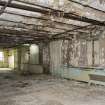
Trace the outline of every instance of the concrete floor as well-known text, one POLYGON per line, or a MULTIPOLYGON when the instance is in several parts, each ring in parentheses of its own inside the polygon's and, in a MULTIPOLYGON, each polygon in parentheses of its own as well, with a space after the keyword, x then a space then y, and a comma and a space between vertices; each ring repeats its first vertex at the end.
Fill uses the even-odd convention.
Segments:
POLYGON ((19 76, 12 73, 0 73, 0 105, 105 105, 105 87, 103 86, 87 86, 87 83, 78 82, 69 80, 62 79, 50 76, 51 75, 42 75, 24 76, 19 76))

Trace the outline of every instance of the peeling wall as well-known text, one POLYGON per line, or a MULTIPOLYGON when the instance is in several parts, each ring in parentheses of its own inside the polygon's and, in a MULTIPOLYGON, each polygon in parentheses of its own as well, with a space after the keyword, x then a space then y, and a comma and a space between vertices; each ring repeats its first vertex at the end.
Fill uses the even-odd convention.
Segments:
POLYGON ((53 74, 57 74, 55 73, 59 74, 59 69, 61 68, 62 64, 62 60, 61 51, 62 41, 54 41, 50 43, 50 70, 52 71, 49 71, 53 74))
POLYGON ((33 45, 24 45, 19 47, 18 50, 18 68, 17 68, 19 72, 24 74, 35 73, 42 73, 43 71, 43 69, 39 62, 39 47, 35 44, 31 44, 33 45))
POLYGON ((51 62, 52 66, 54 62, 54 67, 59 66, 57 65, 62 64, 67 65, 68 62, 66 61, 69 60, 69 65, 74 66, 92 66, 92 43, 91 41, 81 40, 71 41, 65 40, 64 43, 61 39, 61 41, 54 41, 50 43, 50 51, 52 64, 51 62), (67 48, 69 47, 69 52, 66 50, 68 50, 67 48), (69 46, 68 45, 69 43, 69 46))
POLYGON ((43 54, 42 58, 42 62, 44 70, 44 73, 49 73, 50 65, 50 45, 47 43, 44 44, 43 42, 43 46, 41 52, 42 50, 42 56, 43 54))
MULTIPOLYGON (((74 40, 69 40, 61 41, 63 40, 55 41, 51 42, 50 45, 50 72, 54 75, 60 76, 65 78, 69 78, 84 81, 89 81, 89 77, 88 74, 91 73, 95 72, 95 69, 89 69, 92 67, 105 67, 105 39, 103 38, 100 39, 95 41, 94 42, 94 48, 92 44, 93 44, 92 41, 87 41, 82 39, 74 40), (85 67, 84 69, 82 68, 81 69, 78 67, 85 67), (67 47, 69 47, 69 52, 67 48, 67 47), (93 56, 94 53, 94 58, 93 56), (72 67, 73 65, 73 69, 72 67), (87 70, 86 68, 87 66, 87 70)), ((100 68, 96 70, 99 70, 100 72, 100 68)))
POLYGON ((95 58, 94 61, 95 59, 95 65, 98 66, 105 67, 105 38, 101 39, 99 41, 95 41, 95 56, 94 54, 95 58))

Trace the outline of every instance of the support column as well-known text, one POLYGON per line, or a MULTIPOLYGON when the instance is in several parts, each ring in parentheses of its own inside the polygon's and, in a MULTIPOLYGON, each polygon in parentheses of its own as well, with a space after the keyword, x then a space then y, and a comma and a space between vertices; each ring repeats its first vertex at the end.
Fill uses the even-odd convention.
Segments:
POLYGON ((94 40, 92 40, 92 66, 94 66, 94 40))

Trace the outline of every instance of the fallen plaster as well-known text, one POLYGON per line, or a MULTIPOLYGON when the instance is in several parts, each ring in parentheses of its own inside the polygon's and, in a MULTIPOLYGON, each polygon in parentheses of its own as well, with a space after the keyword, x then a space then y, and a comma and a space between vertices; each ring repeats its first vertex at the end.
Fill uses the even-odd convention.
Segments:
POLYGON ((0 105, 105 105, 105 87, 103 86, 97 86, 91 85, 93 86, 88 86, 87 83, 79 82, 63 79, 58 78, 50 75, 42 75, 24 76, 19 76, 15 74, 11 74, 0 74, 0 90, 3 90, 1 91, 0 92, 0 105))

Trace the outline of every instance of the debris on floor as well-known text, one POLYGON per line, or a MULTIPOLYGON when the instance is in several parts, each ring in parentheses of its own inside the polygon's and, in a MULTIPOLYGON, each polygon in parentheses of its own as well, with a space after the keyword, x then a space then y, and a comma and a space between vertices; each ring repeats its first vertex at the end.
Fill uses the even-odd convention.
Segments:
POLYGON ((19 81, 12 85, 14 87, 18 87, 23 88, 28 86, 31 85, 27 82, 21 81, 19 81))
POLYGON ((33 75, 31 76, 16 76, 16 78, 12 80, 11 79, 1 78, 0 79, 0 90, 3 90, 1 91, 0 92, 0 105, 105 105, 105 87, 103 86, 93 86, 95 85, 90 86, 86 83, 75 81, 58 78, 54 77, 50 75, 33 75))

